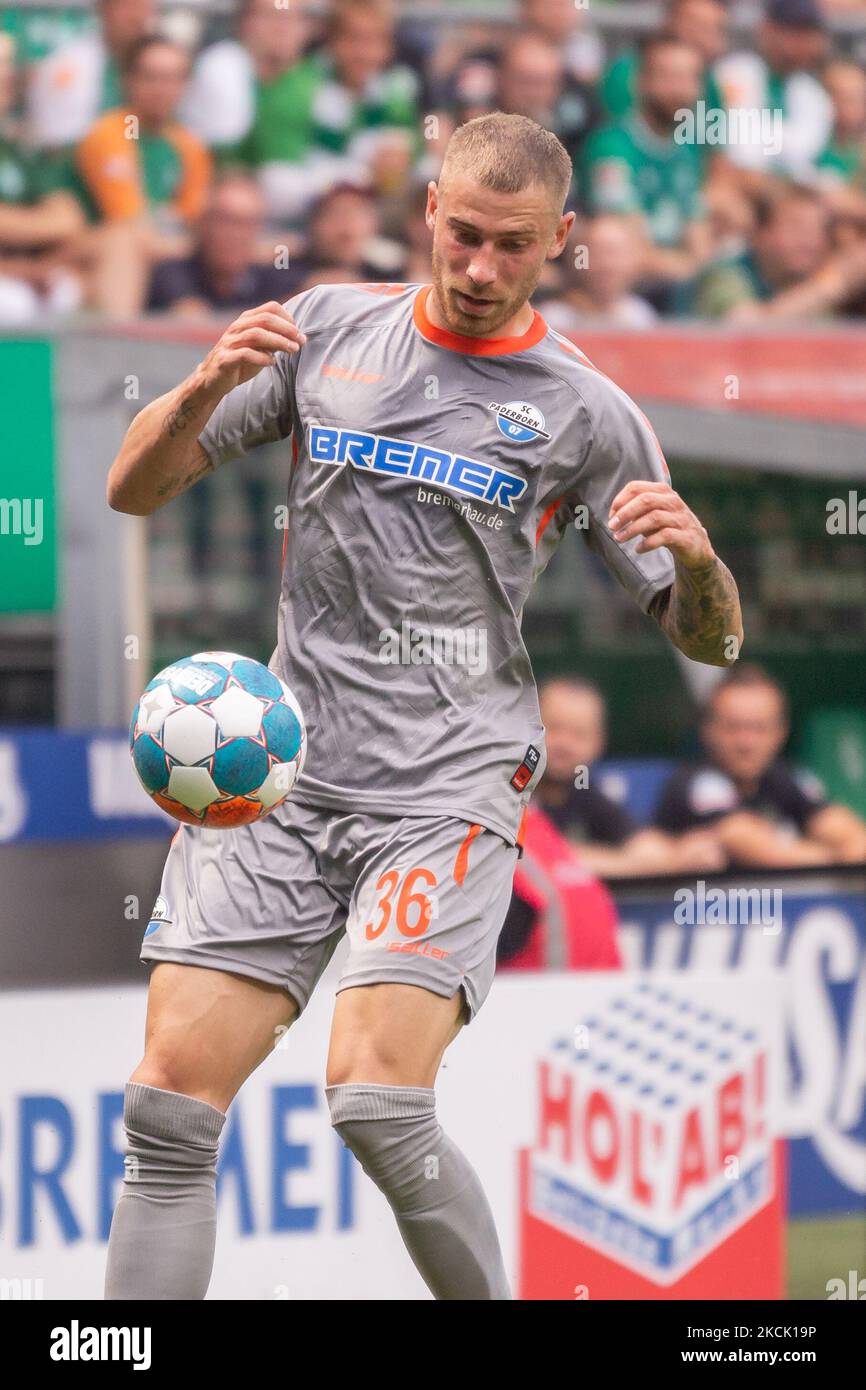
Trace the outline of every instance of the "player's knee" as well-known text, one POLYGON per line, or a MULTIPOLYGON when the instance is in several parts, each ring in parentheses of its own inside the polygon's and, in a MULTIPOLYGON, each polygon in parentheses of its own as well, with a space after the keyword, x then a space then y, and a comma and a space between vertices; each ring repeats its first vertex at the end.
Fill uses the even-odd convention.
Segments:
POLYGON ((228 1108, 230 1097, 225 1096, 222 1089, 203 1074, 201 1067, 191 1059, 170 1049, 159 1049, 146 1052, 144 1059, 130 1077, 129 1081, 164 1092, 173 1093, 204 1102, 224 1111, 228 1108))
POLYGON ((128 1193, 153 1197, 152 1183, 157 1183, 159 1197, 169 1187, 203 1181, 208 1188, 215 1180, 219 1139, 225 1122, 225 1114, 206 1102, 178 1093, 132 1081, 125 1087, 123 1115, 125 1142, 124 1180, 128 1193))
POLYGON ((331 1050, 326 1071, 326 1085, 331 1086, 359 1083, 394 1085, 409 1084, 406 1073, 407 1061, 404 1053, 386 1036, 371 1032, 360 1039, 355 1035, 335 1044, 331 1050))
POLYGON ((333 1127, 358 1160, 365 1172, 399 1209, 410 1199, 424 1173, 427 1159, 441 1148, 444 1137, 435 1112, 435 1096, 430 1088, 351 1085, 329 1086, 326 1092, 333 1127))

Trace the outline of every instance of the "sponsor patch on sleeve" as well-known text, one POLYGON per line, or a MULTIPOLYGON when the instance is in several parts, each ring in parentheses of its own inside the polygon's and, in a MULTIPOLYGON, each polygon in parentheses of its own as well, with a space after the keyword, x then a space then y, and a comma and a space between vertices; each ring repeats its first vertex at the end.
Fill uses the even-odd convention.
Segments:
POLYGON ((527 749, 523 760, 515 772, 509 784, 517 791, 523 791, 531 780, 539 764, 541 753, 531 744, 527 749))

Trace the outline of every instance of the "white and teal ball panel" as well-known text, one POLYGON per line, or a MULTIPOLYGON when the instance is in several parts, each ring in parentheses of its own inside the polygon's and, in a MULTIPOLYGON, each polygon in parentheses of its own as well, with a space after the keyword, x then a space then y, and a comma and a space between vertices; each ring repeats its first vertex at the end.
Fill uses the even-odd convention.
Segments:
POLYGON ((145 790, 162 807, 178 819, 192 824, 229 827, 254 821, 281 803, 292 789, 304 763, 306 738, 302 712, 291 690, 265 665, 236 653, 207 650, 171 664, 153 678, 144 691, 130 721, 130 746, 134 765, 145 790))

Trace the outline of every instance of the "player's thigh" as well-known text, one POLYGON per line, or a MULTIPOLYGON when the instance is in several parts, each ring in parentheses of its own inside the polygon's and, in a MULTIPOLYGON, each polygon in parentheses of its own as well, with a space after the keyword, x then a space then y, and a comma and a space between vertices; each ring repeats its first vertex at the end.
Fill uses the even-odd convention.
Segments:
POLYGON ((298 1013, 298 1005, 283 988, 213 968, 162 961, 154 967, 149 987, 144 1056, 130 1080, 191 1096, 225 1111, 244 1081, 267 1056, 298 1013))
POLYGON ((461 989, 448 998, 419 986, 401 983, 380 983, 343 989, 336 996, 325 1084, 334 1085, 362 1082, 373 1084, 432 1087, 446 1047, 458 1033, 464 1021, 465 1000, 461 989))
POLYGON ((493 978, 497 940, 507 909, 518 850, 494 833, 449 817, 405 819, 388 823, 381 817, 369 817, 364 832, 372 847, 350 901, 346 926, 350 947, 340 979, 328 1062, 328 1085, 356 1082, 431 1087, 446 1047, 482 1005, 493 978))

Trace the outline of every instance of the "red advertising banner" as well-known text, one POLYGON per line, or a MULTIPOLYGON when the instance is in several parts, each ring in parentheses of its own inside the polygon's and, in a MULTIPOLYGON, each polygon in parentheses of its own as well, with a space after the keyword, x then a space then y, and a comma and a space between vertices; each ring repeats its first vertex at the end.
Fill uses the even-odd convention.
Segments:
MULTIPOLYGON (((592 328, 568 336, 600 371, 608 375, 631 396, 686 405, 705 410, 773 415, 866 427, 866 332, 855 328, 814 328, 803 325, 793 330, 731 329, 719 326, 670 324, 650 331, 603 330, 592 328)), ((156 319, 127 324, 101 325, 100 334, 146 341, 197 344, 206 349, 214 344, 220 329, 213 325, 156 319)))
POLYGON ((772 415, 866 427, 866 332, 826 332, 807 330, 792 336, 757 332, 672 328, 651 332, 633 333, 593 330, 570 336, 591 362, 633 397, 689 405, 698 409, 772 415))

